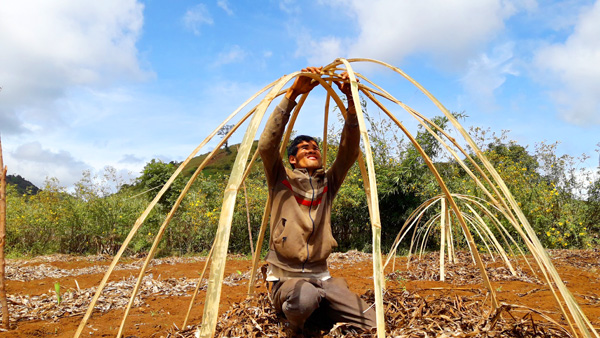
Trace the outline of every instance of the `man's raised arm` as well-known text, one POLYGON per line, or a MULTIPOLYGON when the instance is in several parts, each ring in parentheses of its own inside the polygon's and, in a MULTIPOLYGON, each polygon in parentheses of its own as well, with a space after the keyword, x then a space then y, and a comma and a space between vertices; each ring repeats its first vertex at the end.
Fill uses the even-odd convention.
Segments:
MULTIPOLYGON (((338 152, 335 160, 330 169, 332 176, 331 176, 334 180, 333 185, 339 188, 347 173, 358 157, 359 153, 360 134, 356 112, 354 105, 354 99, 350 87, 350 83, 345 81, 336 81, 335 83, 346 96, 348 105, 346 120, 341 135, 338 152)), ((341 76, 343 80, 348 80, 348 75, 344 72, 341 76)))
MULTIPOLYGON (((269 118, 259 140, 258 149, 264 164, 266 174, 269 185, 274 185, 278 168, 283 168, 282 159, 279 152, 279 145, 281 141, 285 127, 289 119, 290 113, 297 103, 295 101, 298 96, 309 92, 320 83, 316 81, 312 82, 311 77, 299 76, 295 80, 291 87, 287 91, 285 96, 273 112, 269 118)), ((302 72, 308 72, 320 75, 322 67, 309 67, 302 70, 302 72)))

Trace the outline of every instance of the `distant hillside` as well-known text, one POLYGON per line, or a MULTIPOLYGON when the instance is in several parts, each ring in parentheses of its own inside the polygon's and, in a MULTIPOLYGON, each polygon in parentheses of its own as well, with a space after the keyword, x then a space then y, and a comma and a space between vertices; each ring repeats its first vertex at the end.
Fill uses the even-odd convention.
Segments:
POLYGON ((34 195, 36 194, 41 190, 32 183, 19 175, 7 175, 7 184, 10 184, 16 186, 17 190, 20 194, 27 194, 34 195))
MULTIPOLYGON (((203 176, 210 176, 216 174, 229 174, 235 161, 240 144, 229 145, 229 152, 224 148, 219 149, 215 155, 209 162, 203 171, 203 176)), ((193 158, 184 170, 182 174, 187 177, 191 176, 208 155, 210 153, 206 153, 193 158)), ((257 148, 258 141, 254 141, 249 157, 249 161, 257 148)), ((260 161, 259 157, 258 161, 260 161)))

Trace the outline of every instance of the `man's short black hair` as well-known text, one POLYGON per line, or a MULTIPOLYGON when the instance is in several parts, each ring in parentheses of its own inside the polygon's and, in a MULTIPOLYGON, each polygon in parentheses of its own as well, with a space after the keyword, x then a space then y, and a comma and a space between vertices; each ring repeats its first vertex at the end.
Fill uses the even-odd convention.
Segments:
MULTIPOLYGON (((319 145, 318 141, 314 138, 310 136, 306 135, 300 135, 296 137, 295 137, 290 144, 287 149, 287 157, 292 156, 296 156, 298 149, 298 145, 304 141, 308 142, 312 141, 316 143, 318 147, 319 145)), ((294 168, 293 164, 291 168, 294 168)))

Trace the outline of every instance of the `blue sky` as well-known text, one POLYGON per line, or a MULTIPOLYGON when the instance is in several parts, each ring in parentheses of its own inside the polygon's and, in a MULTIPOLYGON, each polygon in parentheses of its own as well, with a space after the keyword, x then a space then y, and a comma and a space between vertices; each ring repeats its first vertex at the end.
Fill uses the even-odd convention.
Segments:
MULTIPOLYGON (((89 2, 74 0, 36 2, 23 0, 3 3, 0 10, 0 127, 5 163, 10 174, 19 174, 42 187, 46 177, 57 177, 63 186, 70 186, 81 178, 82 170, 97 172, 110 165, 126 176, 135 177, 150 159, 182 160, 228 115, 254 93, 281 76, 311 65, 326 65, 338 57, 365 57, 379 59, 399 67, 427 88, 451 111, 465 112, 469 116, 462 125, 510 131, 509 137, 533 151, 536 142, 559 142, 558 154, 593 156, 585 164, 594 169, 598 164, 597 145, 600 140, 600 1, 558 1, 510 0, 446 1, 438 0, 404 1, 387 0, 275 1, 152 1, 112 0, 89 2)), ((355 68, 428 117, 440 114, 416 89, 384 68, 358 64, 355 68)), ((303 133, 320 135, 324 93, 317 88, 310 98, 295 129, 303 133)), ((409 116, 396 109, 399 119, 414 128, 409 116)), ((200 152, 214 148, 216 139, 200 152)), ((232 142, 242 140, 239 131, 232 142)))

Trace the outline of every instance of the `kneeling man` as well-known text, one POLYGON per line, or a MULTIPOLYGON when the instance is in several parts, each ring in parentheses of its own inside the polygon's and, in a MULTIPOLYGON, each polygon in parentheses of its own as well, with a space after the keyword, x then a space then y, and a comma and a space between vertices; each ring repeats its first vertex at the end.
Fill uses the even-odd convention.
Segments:
MULTIPOLYGON (((347 173, 358 157, 360 134, 350 84, 344 81, 335 82, 346 96, 348 103, 348 113, 342 133, 336 159, 327 171, 323 171, 321 153, 318 144, 314 138, 304 135, 296 137, 288 148, 288 160, 292 170, 284 166, 278 150, 290 113, 295 106, 297 96, 311 91, 319 83, 308 77, 299 75, 271 116, 259 141, 259 151, 264 165, 271 198, 270 233, 270 249, 266 259, 269 264, 266 280, 273 283, 271 294, 276 310, 283 313, 290 323, 292 330, 300 332, 307 320, 329 325, 339 322, 348 323, 368 330, 376 326, 375 311, 357 295, 351 293, 344 278, 331 278, 327 265, 327 258, 337 243, 333 237, 330 223, 332 203, 347 173)), ((309 67, 302 71, 320 74, 321 68, 309 67)), ((345 72, 341 79, 347 80, 345 72)))

